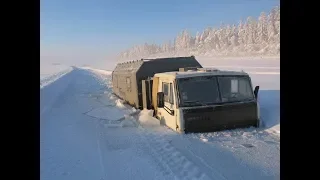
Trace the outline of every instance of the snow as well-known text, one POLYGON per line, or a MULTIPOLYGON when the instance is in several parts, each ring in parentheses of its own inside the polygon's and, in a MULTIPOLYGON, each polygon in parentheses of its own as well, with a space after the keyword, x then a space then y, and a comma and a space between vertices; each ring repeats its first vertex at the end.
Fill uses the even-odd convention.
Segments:
POLYGON ((58 66, 56 65, 48 71, 48 69, 45 70, 47 70, 46 73, 40 73, 40 88, 42 88, 52 83, 63 76, 70 72, 73 68, 72 67, 64 66, 58 66))
MULTIPOLYGON (((40 173, 41 179, 51 180, 58 179, 76 179, 80 180, 91 179, 103 180, 110 179, 137 179, 141 180, 158 179, 201 179, 205 180, 214 179, 280 179, 280 115, 279 107, 280 88, 277 84, 280 74, 255 74, 254 83, 260 85, 261 89, 259 96, 261 118, 263 126, 259 128, 240 129, 211 133, 179 134, 160 124, 158 120, 152 117, 152 110, 139 111, 129 106, 112 94, 112 89, 110 71, 99 70, 88 68, 74 68, 74 69, 40 91, 40 173)), ((267 72, 272 70, 275 72, 279 71, 278 61, 268 60, 259 61, 249 60, 250 67, 244 61, 228 60, 219 64, 232 67, 221 67, 227 69, 242 66, 243 69, 262 69, 267 72), (256 67, 268 67, 262 64, 271 64, 269 69, 256 67)), ((208 66, 218 64, 212 60, 206 60, 208 66)))
POLYGON ((96 74, 109 75, 113 74, 112 73, 112 71, 102 70, 104 69, 98 69, 90 67, 81 67, 79 68, 89 70, 96 74))
POLYGON ((279 136, 280 136, 280 124, 278 124, 274 126, 268 129, 267 128, 267 132, 275 134, 279 136))
POLYGON ((141 125, 145 127, 158 127, 160 125, 160 121, 152 116, 153 114, 153 110, 148 110, 144 109, 139 115, 137 119, 140 124, 141 125))
POLYGON ((263 126, 267 128, 270 128, 280 123, 280 92, 276 90, 261 90, 259 93, 258 101, 260 102, 260 111, 261 119, 263 122, 263 126))

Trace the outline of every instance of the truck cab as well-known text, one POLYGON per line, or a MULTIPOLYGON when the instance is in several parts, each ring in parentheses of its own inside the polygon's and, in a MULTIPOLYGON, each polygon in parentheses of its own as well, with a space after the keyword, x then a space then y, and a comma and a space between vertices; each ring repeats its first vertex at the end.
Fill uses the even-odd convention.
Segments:
POLYGON ((184 133, 197 132, 210 132, 228 129, 240 128, 253 126, 258 128, 259 124, 259 106, 257 100, 259 85, 253 89, 250 77, 247 73, 243 72, 227 71, 221 71, 216 69, 196 68, 194 69, 182 68, 178 71, 161 73, 156 73, 153 78, 153 86, 152 91, 154 115, 161 123, 178 132, 184 133))

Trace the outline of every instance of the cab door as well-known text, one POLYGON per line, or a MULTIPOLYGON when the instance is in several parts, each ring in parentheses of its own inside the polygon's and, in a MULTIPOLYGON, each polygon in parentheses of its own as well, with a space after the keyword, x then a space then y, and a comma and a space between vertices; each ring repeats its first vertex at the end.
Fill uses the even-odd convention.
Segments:
POLYGON ((165 80, 161 80, 159 83, 159 88, 158 86, 159 92, 164 92, 164 107, 158 109, 158 117, 160 117, 160 121, 163 125, 164 124, 174 130, 176 130, 177 125, 176 118, 176 111, 174 91, 174 85, 173 81, 165 80))

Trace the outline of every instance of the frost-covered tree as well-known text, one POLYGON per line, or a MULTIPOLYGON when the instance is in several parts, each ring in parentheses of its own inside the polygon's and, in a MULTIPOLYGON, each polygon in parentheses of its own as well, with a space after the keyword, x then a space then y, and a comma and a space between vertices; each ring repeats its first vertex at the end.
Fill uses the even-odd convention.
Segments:
POLYGON ((257 38, 256 34, 257 26, 256 22, 252 17, 248 17, 247 22, 247 38, 248 36, 247 41, 248 39, 247 43, 250 44, 255 44, 256 40, 256 36, 257 38))
POLYGON ((259 17, 258 21, 257 30, 257 40, 256 40, 258 44, 263 44, 267 43, 268 39, 268 20, 266 14, 263 12, 262 12, 259 17))
POLYGON ((175 43, 174 46, 176 51, 181 50, 183 48, 182 43, 182 33, 181 33, 178 35, 177 36, 175 39, 175 43))
POLYGON ((181 41, 181 45, 182 49, 186 49, 191 47, 192 44, 191 43, 192 38, 187 31, 188 30, 184 30, 182 33, 181 41))
POLYGON ((172 50, 172 48, 171 41, 167 41, 169 42, 163 43, 163 44, 160 49, 161 49, 160 52, 171 52, 172 50))
POLYGON ((237 25, 233 25, 231 31, 230 38, 230 42, 232 46, 233 47, 237 47, 239 45, 239 41, 238 30, 236 26, 237 25))
POLYGON ((268 43, 271 44, 275 43, 276 42, 276 38, 275 40, 277 34, 276 27, 275 28, 276 20, 276 10, 277 9, 273 8, 270 13, 268 17, 268 43))
POLYGON ((238 38, 239 44, 243 45, 246 44, 246 35, 247 37, 246 32, 246 28, 245 30, 246 25, 247 24, 243 23, 242 19, 239 23, 238 28, 238 38))
POLYGON ((275 40, 276 43, 280 43, 280 8, 278 7, 274 8, 276 9, 275 20, 275 24, 276 34, 277 32, 275 40))
POLYGON ((197 53, 194 55, 205 55, 209 54, 214 55, 223 55, 233 53, 247 55, 263 53, 275 54, 280 54, 280 6, 276 7, 272 8, 269 14, 262 12, 258 18, 248 17, 245 21, 241 21, 236 25, 221 24, 219 28, 214 28, 208 27, 202 32, 197 32, 194 37, 186 30, 181 31, 174 39, 173 41, 168 41, 162 44, 150 44, 146 43, 142 45, 136 45, 120 53, 120 58, 140 58, 146 56, 170 52, 178 55, 179 53, 188 52, 197 53))
POLYGON ((195 41, 194 44, 197 48, 198 47, 201 41, 200 38, 200 34, 201 33, 197 32, 195 37, 195 41))

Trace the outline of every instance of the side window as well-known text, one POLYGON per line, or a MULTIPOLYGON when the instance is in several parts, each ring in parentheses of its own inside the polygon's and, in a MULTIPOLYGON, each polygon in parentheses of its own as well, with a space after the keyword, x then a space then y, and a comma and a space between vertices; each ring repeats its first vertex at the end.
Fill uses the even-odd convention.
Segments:
POLYGON ((169 102, 170 104, 174 104, 173 99, 173 87, 172 83, 170 83, 170 87, 169 96, 170 94, 169 98, 169 102))
POLYGON ((231 79, 231 93, 238 93, 238 79, 231 79))
POLYGON ((163 83, 163 85, 161 86, 163 86, 164 100, 165 102, 169 102, 169 84, 167 83, 163 83))
POLYGON ((242 79, 239 79, 239 93, 240 93, 245 96, 250 97, 252 94, 252 92, 250 84, 248 80, 244 78, 240 78, 242 79))
POLYGON ((169 103, 172 104, 173 104, 173 87, 172 83, 168 84, 170 83, 163 83, 163 89, 164 97, 164 101, 169 103))
POLYGON ((219 86, 221 94, 222 102, 235 101, 240 101, 253 98, 253 94, 251 88, 250 82, 248 78, 244 77, 218 77, 219 82, 219 86))

